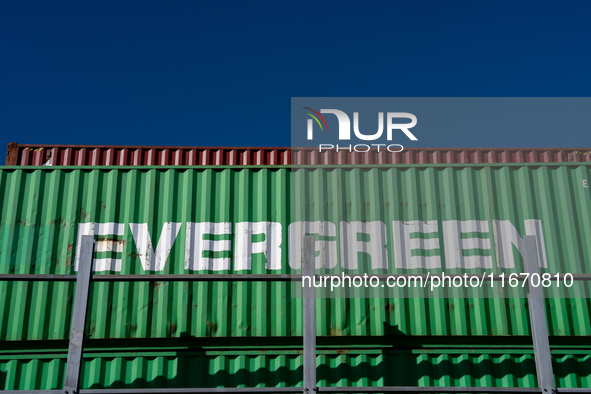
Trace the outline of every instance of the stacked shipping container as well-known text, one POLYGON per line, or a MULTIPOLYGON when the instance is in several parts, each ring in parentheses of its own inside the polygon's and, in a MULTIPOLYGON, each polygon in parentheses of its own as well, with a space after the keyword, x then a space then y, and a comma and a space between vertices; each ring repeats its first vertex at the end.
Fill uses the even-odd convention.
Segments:
MULTIPOLYGON (((542 220, 549 272, 589 272, 591 225, 591 196, 583 181, 590 179, 591 165, 567 160, 565 164, 494 165, 495 160, 554 158, 567 159, 587 150, 412 150, 404 160, 425 160, 425 164, 402 164, 370 169, 337 167, 332 170, 290 170, 291 154, 311 154, 311 150, 222 148, 216 152, 222 163, 233 167, 157 167, 29 167, 21 144, 17 154, 21 165, 0 170, 0 273, 75 273, 78 236, 85 231, 95 234, 98 244, 94 262, 113 273, 190 273, 192 267, 187 245, 188 223, 231 223, 226 238, 232 245, 227 255, 210 255, 211 260, 229 258, 228 273, 236 270, 236 224, 243 222, 280 222, 282 257, 270 270, 263 256, 253 256, 251 270, 238 273, 292 273, 288 250, 287 227, 297 221, 422 220, 467 220, 510 221, 521 236, 525 220, 542 220), (316 205, 304 207, 312 194, 304 192, 316 174, 328 178, 321 198, 352 205, 353 209, 328 211, 316 205), (169 238, 170 250, 158 266, 146 260, 138 231, 143 223, 157 256, 159 240, 169 238), (460 157, 492 164, 438 165, 435 160, 453 161, 460 157), (355 188, 356 182, 370 179, 372 188, 355 188), (291 190, 294 186, 302 191, 301 200, 291 190)), ((301 384, 301 354, 293 340, 301 335, 301 299, 293 298, 286 283, 187 283, 143 282, 135 283, 94 283, 91 291, 87 336, 95 340, 85 355, 83 388, 145 387, 291 386, 301 384), (153 338, 148 346, 142 338, 153 338)), ((320 386, 416 385, 507 386, 535 387, 535 367, 526 336, 530 334, 526 299, 431 299, 336 299, 317 300, 317 330, 321 345, 317 361, 320 386)), ((74 283, 0 282, 0 338, 7 347, 0 355, 0 381, 5 389, 46 389, 62 387, 74 283)), ((552 337, 555 376, 558 387, 591 387, 590 324, 591 304, 588 298, 546 299, 549 332, 552 337)), ((102 159, 87 161, 87 155, 108 152, 115 158, 135 150, 156 152, 159 148, 87 147, 76 156, 79 163, 103 163, 102 159)), ((380 159, 333 155, 319 161, 331 165, 380 159)), ((212 148, 181 148, 206 158, 196 164, 211 164, 212 148)), ((46 148, 59 163, 78 148, 46 148)), ((388 248, 389 272, 398 272, 392 250, 388 248)), ((164 153, 162 163, 169 164, 172 156, 164 153)), ((493 249, 491 259, 502 261, 493 249)), ((422 266, 411 272, 427 272, 422 266)), ((387 165, 399 159, 386 159, 387 165)))
POLYGON ((357 164, 467 164, 490 163, 526 163, 591 162, 591 151, 587 148, 568 148, 526 149, 504 148, 476 149, 442 148, 438 149, 410 148, 396 154, 392 154, 384 150, 373 150, 367 153, 330 150, 320 153, 315 148, 280 148, 260 147, 256 148, 234 147, 193 147, 111 146, 61 145, 26 145, 11 142, 8 146, 6 164, 10 166, 40 166, 46 164, 57 166, 99 166, 176 165, 188 166, 193 165, 212 165, 253 166, 310 164, 334 165, 357 164))

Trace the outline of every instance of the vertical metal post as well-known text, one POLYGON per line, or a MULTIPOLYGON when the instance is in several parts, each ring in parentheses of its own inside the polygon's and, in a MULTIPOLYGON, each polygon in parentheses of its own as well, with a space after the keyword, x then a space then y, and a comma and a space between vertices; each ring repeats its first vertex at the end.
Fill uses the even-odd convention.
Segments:
POLYGON ((89 235, 87 236, 82 236, 81 245, 81 253, 77 276, 74 303, 71 322, 71 326, 66 371, 64 385, 64 390, 66 394, 74 394, 78 393, 82 359, 85 328, 86 322, 88 301, 94 249, 94 237, 89 235))
POLYGON ((526 269, 530 276, 530 284, 528 284, 528 301, 536 368, 539 387, 546 393, 550 393, 555 391, 555 387, 551 356, 549 343, 545 309, 541 281, 533 281, 541 285, 537 287, 531 286, 531 275, 536 274, 540 275, 536 236, 524 236, 525 262, 526 269))
POLYGON ((305 393, 311 394, 316 392, 316 385, 317 383, 316 376, 316 316, 315 289, 313 285, 313 280, 315 273, 315 240, 314 236, 305 236, 303 242, 303 258, 302 275, 311 277, 312 281, 311 286, 305 286, 302 277, 303 313, 303 320, 304 332, 303 343, 304 351, 303 370, 304 380, 303 384, 305 393))

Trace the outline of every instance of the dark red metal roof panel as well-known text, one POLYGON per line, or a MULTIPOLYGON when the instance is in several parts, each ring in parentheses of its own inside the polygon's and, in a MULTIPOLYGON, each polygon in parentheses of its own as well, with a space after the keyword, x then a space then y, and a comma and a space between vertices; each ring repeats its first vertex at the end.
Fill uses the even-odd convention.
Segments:
POLYGON ((126 166, 143 165, 273 165, 308 164, 445 164, 559 162, 591 162, 591 148, 410 148, 398 153, 391 153, 384 150, 354 153, 344 150, 338 152, 331 150, 319 153, 316 148, 231 147, 174 147, 152 146, 98 146, 76 145, 22 145, 11 142, 8 146, 6 165, 31 166, 46 164, 68 166, 85 166, 108 165, 126 166))

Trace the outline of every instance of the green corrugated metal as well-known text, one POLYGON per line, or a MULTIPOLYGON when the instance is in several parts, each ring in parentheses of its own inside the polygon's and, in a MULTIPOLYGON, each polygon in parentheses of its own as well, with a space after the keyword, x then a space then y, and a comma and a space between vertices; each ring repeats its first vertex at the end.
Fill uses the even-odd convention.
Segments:
MULTIPOLYGON (((126 232, 115 240, 123 251, 97 253, 95 257, 121 259, 122 273, 144 273, 129 223, 146 223, 155 245, 166 221, 182 223, 179 232, 161 273, 189 273, 184 269, 186 222, 277 222, 282 224, 281 270, 266 270, 262 254, 253 257, 252 270, 238 273, 289 273, 287 228, 290 222, 310 220, 349 221, 385 221, 389 240, 393 239, 391 221, 508 220, 523 237, 525 220, 542 220, 549 272, 590 272, 591 227, 591 194, 582 181, 590 179, 590 164, 557 165, 449 166, 419 166, 368 168, 332 168, 291 170, 287 168, 191 168, 184 167, 104 168, 7 168, 0 170, 0 273, 74 273, 74 261, 79 223, 122 223, 126 232)), ((293 298, 288 284, 282 283, 93 283, 87 332, 91 338, 214 336, 289 336, 302 334, 301 300, 293 298)), ((414 299, 318 299, 318 335, 529 335, 526 299, 414 299)), ((0 282, 0 340, 67 339, 74 284, 51 283, 0 282)), ((590 299, 555 299, 546 300, 550 335, 590 335, 590 299)), ((394 269, 394 252, 388 243, 389 273, 427 272, 423 269, 406 270, 394 269)), ((234 259, 235 251, 213 255, 234 259)), ((228 237, 234 248, 235 228, 228 237)), ((490 254, 496 262, 499 258, 494 247, 490 254)), ((518 251, 513 252, 517 265, 521 264, 518 251)))
MULTIPOLYGON (((177 352, 173 351, 145 353, 86 353, 84 359, 81 378, 81 388, 180 388, 203 387, 282 387, 302 386, 302 355, 294 351, 270 351, 265 354, 256 354, 246 351, 226 351, 220 352, 177 352)), ((318 386, 455 386, 536 387, 536 376, 534 358, 531 350, 524 355, 522 350, 500 352, 496 351, 472 352, 453 350, 439 352, 432 349, 428 350, 379 350, 321 351, 317 358, 318 386)), ((0 356, 0 387, 6 390, 43 389, 62 389, 66 362, 66 354, 0 356)), ((557 387, 591 388, 591 355, 581 351, 571 351, 566 353, 554 352, 553 357, 553 366, 557 387)))

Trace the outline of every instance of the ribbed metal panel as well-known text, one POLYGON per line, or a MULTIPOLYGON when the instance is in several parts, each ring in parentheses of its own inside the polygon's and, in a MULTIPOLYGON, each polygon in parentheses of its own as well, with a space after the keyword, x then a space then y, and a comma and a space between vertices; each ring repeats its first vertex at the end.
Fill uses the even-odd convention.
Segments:
MULTIPOLYGON (((164 388, 217 387, 290 387, 302 385, 302 356, 293 351, 270 351, 263 355, 245 351, 217 352, 87 353, 82 367, 81 388, 164 388)), ((537 387, 533 353, 522 355, 522 351, 488 351, 483 353, 460 351, 387 351, 381 350, 355 351, 343 352, 325 351, 317 356, 318 385, 322 387, 367 386, 453 386, 537 387)), ((66 358, 64 354, 0 356, 0 382, 5 390, 62 389, 66 358)), ((555 353, 552 358, 557 388, 591 388, 591 355, 571 352, 571 354, 555 353)))
MULTIPOLYGON (((549 272, 590 272, 591 195, 580 179, 591 179, 590 165, 570 165, 434 167, 430 166, 359 169, 310 170, 268 169, 139 168, 77 169, 36 168, 6 169, 0 170, 0 273, 32 273, 73 274, 77 235, 79 223, 122 223, 125 233, 114 241, 123 249, 114 255, 99 251, 96 256, 121 258, 121 273, 145 274, 129 223, 146 223, 156 245, 165 222, 181 222, 180 232, 160 273, 184 273, 186 222, 212 222, 269 221, 283 224, 281 270, 267 270, 262 259, 253 259, 252 270, 238 273, 290 273, 286 248, 288 223, 298 220, 422 220, 510 220, 522 236, 524 220, 542 219, 549 272), (309 188, 320 175, 339 184, 326 184, 327 197, 346 208, 338 210, 343 216, 330 216, 334 210, 321 210, 309 196, 309 188), (290 194, 292 186, 298 193, 290 194)), ((91 292, 88 331, 90 338, 214 336, 289 336, 302 334, 301 299, 293 299, 288 283, 190 283, 142 282, 138 283, 93 283, 91 292)), ((395 299, 318 299, 317 335, 530 335, 525 299, 395 299)), ((74 284, 48 283, 0 282, 0 340, 67 339, 74 284)), ((550 335, 590 335, 590 307, 589 299, 550 299, 546 301, 550 335)), ((423 270, 395 270, 392 263, 389 272, 427 272, 423 270)), ((394 261, 393 251, 389 249, 389 262, 394 261)), ((235 233, 228 237, 234 247, 235 233)), ((234 265, 235 249, 229 255, 234 265)), ((110 241, 99 237, 96 244, 110 241)))
POLYGON ((435 164, 507 163, 558 162, 591 162, 591 148, 474 148, 470 149, 442 148, 433 149, 423 148, 406 148, 402 153, 389 153, 383 149, 379 152, 374 149, 367 153, 331 150, 321 153, 315 148, 232 147, 195 147, 127 146, 47 145, 24 145, 12 143, 8 146, 6 165, 35 166, 46 164, 65 166, 86 166, 109 165, 125 166, 146 165, 280 165, 303 164, 435 164))

